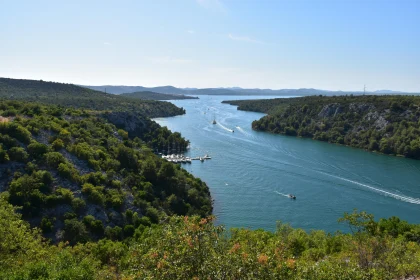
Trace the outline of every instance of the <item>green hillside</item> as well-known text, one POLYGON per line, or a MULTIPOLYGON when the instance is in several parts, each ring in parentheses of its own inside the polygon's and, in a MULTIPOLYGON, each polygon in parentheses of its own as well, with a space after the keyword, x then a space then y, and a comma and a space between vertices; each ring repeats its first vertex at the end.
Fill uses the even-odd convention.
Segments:
POLYGON ((172 116, 177 115, 184 114, 185 111, 168 102, 164 102, 145 100, 135 100, 112 94, 108 94, 101 92, 70 84, 29 80, 0 78, 0 98, 11 100, 21 100, 41 103, 50 104, 95 110, 112 110, 133 111, 137 113, 151 118, 172 116))
POLYGON ((296 98, 261 100, 231 101, 223 101, 228 104, 237 105, 239 110, 262 112, 268 115, 252 123, 253 129, 263 131, 294 136, 306 137, 328 142, 347 145, 381 153, 399 155, 420 160, 420 96, 385 96, 338 96, 334 97, 316 96, 296 98))
POLYGON ((178 133, 173 134, 165 128, 156 127, 147 133, 142 138, 130 137, 128 132, 113 125, 105 116, 76 109, 53 106, 46 106, 17 101, 3 101, 0 105, 0 192, 7 192, 8 200, 11 204, 21 207, 20 212, 32 226, 41 228, 45 236, 56 242, 68 241, 72 244, 106 237, 118 240, 131 236, 140 225, 148 226, 166 219, 172 214, 208 216, 212 211, 212 207, 209 190, 205 184, 174 164, 167 162, 155 155, 149 147, 158 139, 163 147, 169 142, 177 142, 179 146, 185 146, 189 143, 178 133))

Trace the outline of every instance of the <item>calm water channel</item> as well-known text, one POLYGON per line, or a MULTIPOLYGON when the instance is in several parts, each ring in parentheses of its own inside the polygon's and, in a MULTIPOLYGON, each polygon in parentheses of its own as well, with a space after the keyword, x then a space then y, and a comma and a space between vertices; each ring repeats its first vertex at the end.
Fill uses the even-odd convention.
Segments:
POLYGON ((345 211, 349 212, 355 208, 373 213, 376 218, 396 215, 410 222, 420 223, 420 161, 375 154, 352 148, 330 144, 312 140, 253 131, 251 127, 252 121, 261 118, 263 114, 250 112, 238 111, 236 106, 221 103, 222 100, 247 99, 263 98, 248 96, 201 96, 196 100, 186 100, 172 101, 175 105, 186 108, 187 113, 182 116, 155 119, 158 123, 180 133, 191 141, 191 149, 185 154, 192 157, 209 155, 213 158, 204 162, 194 161, 190 164, 183 164, 184 168, 207 183, 214 200, 214 213, 217 217, 218 222, 230 227, 262 228, 273 231, 278 220, 304 229, 345 230, 344 226, 338 224, 337 220, 345 211), (297 196, 295 201, 286 197, 289 192, 297 196), (218 122, 212 125, 213 118, 218 122))

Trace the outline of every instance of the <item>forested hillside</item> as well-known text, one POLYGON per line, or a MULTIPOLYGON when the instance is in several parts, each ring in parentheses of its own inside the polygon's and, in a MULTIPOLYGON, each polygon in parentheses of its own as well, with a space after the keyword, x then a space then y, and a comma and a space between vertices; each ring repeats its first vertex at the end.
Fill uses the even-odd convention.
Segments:
POLYGON ((233 105, 238 105, 238 110, 253 111, 267 113, 268 115, 252 123, 253 129, 263 131, 294 136, 306 137, 328 142, 342 144, 387 154, 401 155, 409 158, 420 159, 420 96, 338 96, 334 97, 318 96, 309 97, 263 100, 223 101, 233 105))
POLYGON ((72 244, 106 237, 117 240, 132 236, 139 226, 148 226, 166 219, 172 214, 208 216, 212 213, 212 207, 209 190, 206 184, 195 178, 177 165, 167 162, 155 155, 149 147, 157 141, 161 141, 160 145, 167 146, 169 142, 178 142, 179 146, 188 144, 179 133, 174 134, 165 128, 158 126, 143 134, 142 138, 130 136, 127 131, 119 129, 107 120, 106 116, 93 112, 89 113, 79 109, 40 105, 17 101, 1 101, 0 109, 0 192, 7 192, 8 202, 19 207, 23 217, 33 226, 40 227, 44 235, 55 242, 68 241, 72 244))
POLYGON ((0 78, 0 98, 11 100, 21 100, 41 103, 50 104, 95 110, 106 110, 133 111, 143 116, 151 118, 173 116, 182 114, 186 111, 168 102, 145 100, 126 98, 125 97, 101 92, 70 84, 29 80, 25 80, 0 78))

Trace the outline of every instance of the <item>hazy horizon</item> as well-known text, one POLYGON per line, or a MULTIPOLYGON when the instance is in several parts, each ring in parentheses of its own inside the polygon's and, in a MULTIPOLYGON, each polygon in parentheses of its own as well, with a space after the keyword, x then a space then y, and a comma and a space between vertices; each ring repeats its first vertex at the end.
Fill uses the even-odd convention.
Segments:
POLYGON ((362 91, 365 83, 368 91, 389 90, 408 92, 420 92, 420 17, 420 1, 401 0, 335 1, 331 0, 273 1, 197 0, 163 1, 86 1, 58 2, 50 0, 40 2, 18 1, 4 1, 0 13, 0 36, 6 40, 0 45, 0 76, 9 78, 32 79, 87 85, 118 85, 151 87, 170 85, 181 88, 210 88, 231 87, 273 89, 285 89, 312 88, 333 91, 362 91))
MULTIPOLYGON (((166 87, 173 87, 181 89, 187 89, 185 90, 192 89, 235 89, 235 88, 239 89, 254 90, 252 89, 259 90, 274 90, 272 91, 281 90, 296 90, 305 89, 322 90, 330 92, 340 92, 338 91, 347 92, 363 92, 363 88, 354 90, 342 89, 333 90, 329 89, 321 88, 308 87, 286 88, 272 88, 254 87, 252 88, 235 86, 223 87, 182 87, 178 87, 171 85, 164 85, 150 86, 140 85, 134 84, 136 85, 122 84, 80 84, 63 81, 58 81, 42 79, 33 79, 22 77, 0 77, 1 78, 18 79, 37 80, 41 80, 45 82, 54 82, 68 84, 72 84, 80 86, 95 87, 141 87, 148 88, 153 89, 151 88, 166 87)), ((407 93, 420 93, 420 92, 411 91, 413 92, 403 91, 398 89, 394 89, 384 88, 372 90, 366 88, 366 92, 389 91, 407 93)))

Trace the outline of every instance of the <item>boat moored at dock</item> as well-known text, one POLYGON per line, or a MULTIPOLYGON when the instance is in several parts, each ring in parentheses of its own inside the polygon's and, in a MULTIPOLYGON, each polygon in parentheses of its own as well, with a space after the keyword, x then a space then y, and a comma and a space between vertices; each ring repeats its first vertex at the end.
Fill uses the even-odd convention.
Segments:
POLYGON ((203 162, 205 160, 211 159, 211 157, 207 154, 203 156, 196 157, 190 158, 192 157, 187 157, 181 154, 172 154, 170 155, 162 155, 162 158, 168 161, 168 162, 179 163, 184 163, 184 164, 188 163, 192 163, 192 160, 199 160, 203 162))

